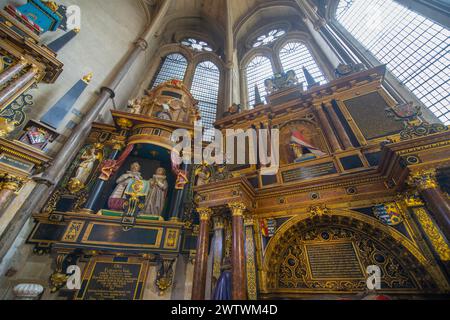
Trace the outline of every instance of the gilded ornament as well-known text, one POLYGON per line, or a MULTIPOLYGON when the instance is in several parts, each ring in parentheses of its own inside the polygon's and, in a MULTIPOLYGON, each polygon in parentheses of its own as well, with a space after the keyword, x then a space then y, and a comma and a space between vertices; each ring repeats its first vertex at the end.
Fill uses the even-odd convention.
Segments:
POLYGON ((246 246, 246 264, 247 286, 248 296, 249 300, 257 300, 257 282, 256 271, 255 250, 255 246, 253 234, 251 226, 247 227, 245 232, 246 240, 245 242, 246 246))
POLYGON ((91 81, 93 77, 93 73, 91 71, 90 73, 86 75, 81 79, 87 84, 89 84, 91 81))
POLYGON ((326 215, 330 214, 330 210, 324 205, 320 206, 320 205, 316 206, 312 206, 309 208, 309 212, 310 216, 314 217, 315 216, 319 216, 326 215))
POLYGON ((209 208, 198 208, 196 209, 199 214, 201 222, 202 221, 208 221, 212 215, 213 211, 209 208))
POLYGON ((438 188, 438 185, 436 179, 436 170, 434 169, 425 169, 427 170, 422 170, 415 172, 412 173, 408 179, 408 184, 409 184, 416 187, 421 191, 429 189, 433 189, 438 188))
POLYGON ((57 12, 59 8, 59 6, 55 3, 57 2, 51 1, 43 1, 44 5, 45 5, 51 10, 54 12, 57 12))
POLYGON ((243 216, 244 213, 246 209, 247 209, 245 204, 241 202, 232 202, 228 204, 228 206, 230 209, 232 213, 232 216, 243 216))
POLYGON ((425 205, 423 201, 416 195, 411 195, 407 194, 403 196, 402 195, 402 200, 405 202, 406 206, 410 207, 414 207, 423 206, 425 205))
POLYGON ((443 236, 439 230, 433 222, 427 213, 425 209, 421 208, 414 210, 418 220, 425 232, 429 239, 442 261, 450 261, 450 248, 443 236))
POLYGON ((15 130, 16 126, 16 125, 20 124, 16 121, 11 121, 5 118, 1 117, 0 118, 0 138, 4 138, 8 136, 9 134, 15 130))
POLYGON ((131 120, 124 118, 120 118, 116 120, 117 125, 122 129, 125 130, 129 129, 133 126, 133 122, 131 120))

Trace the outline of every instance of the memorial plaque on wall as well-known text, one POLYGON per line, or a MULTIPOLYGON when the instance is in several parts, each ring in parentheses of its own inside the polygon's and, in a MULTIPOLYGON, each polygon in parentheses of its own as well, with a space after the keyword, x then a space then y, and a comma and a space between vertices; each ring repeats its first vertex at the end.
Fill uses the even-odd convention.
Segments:
POLYGON ((369 140, 398 133, 403 129, 403 123, 388 117, 385 110, 389 107, 383 97, 377 92, 368 94, 344 101, 344 103, 358 127, 366 139, 369 140))
POLYGON ((126 257, 123 261, 103 261, 95 260, 90 262, 85 272, 81 289, 77 295, 77 300, 141 300, 146 276, 148 268, 146 262, 127 262, 126 257))
POLYGON ((312 166, 296 168, 296 169, 289 170, 282 172, 283 182, 285 183, 303 180, 322 176, 337 173, 336 167, 333 162, 328 162, 330 163, 325 163, 312 166))
POLYGON ((342 243, 318 244, 306 244, 306 250, 310 267, 312 279, 360 279, 364 278, 363 271, 355 250, 353 244, 350 242, 346 242, 342 243))

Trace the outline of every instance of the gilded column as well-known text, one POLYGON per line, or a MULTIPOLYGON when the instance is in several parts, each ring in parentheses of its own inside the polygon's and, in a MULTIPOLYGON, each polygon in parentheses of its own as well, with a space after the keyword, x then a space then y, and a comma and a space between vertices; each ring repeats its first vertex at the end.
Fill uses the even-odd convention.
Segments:
POLYGON ((318 117, 326 136, 327 140, 329 141, 332 152, 337 152, 342 151, 342 150, 336 136, 324 111, 322 105, 318 105, 314 108, 316 109, 316 113, 318 117))
POLYGON ((208 208, 198 208, 197 211, 200 216, 200 227, 199 234, 197 242, 197 248, 194 271, 192 294, 192 300, 204 300, 205 298, 206 279, 207 273, 208 250, 209 234, 209 225, 212 214, 212 210, 208 208))
POLYGON ((328 112, 329 115, 336 130, 338 136, 344 148, 344 150, 352 147, 353 146, 349 137, 342 123, 334 109, 334 108, 331 102, 327 103, 324 103, 324 106, 328 112))
POLYGON ((246 206, 240 202, 233 202, 228 204, 232 214, 233 241, 232 250, 232 300, 247 300, 247 285, 245 268, 246 266, 245 259, 244 236, 244 211, 246 210, 246 206))
POLYGON ((246 218, 244 222, 245 228, 245 247, 246 259, 245 257, 246 265, 247 288, 248 300, 257 300, 257 293, 256 258, 256 253, 253 227, 254 227, 254 218, 246 218))
POLYGON ((29 87, 30 82, 37 80, 39 69, 33 65, 28 72, 23 75, 12 82, 5 88, 0 92, 0 106, 4 106, 7 102, 17 94, 23 92, 27 84, 29 87))
POLYGON ((4 212, 4 210, 6 207, 10 202, 14 196, 16 192, 18 192, 23 185, 23 180, 19 178, 12 176, 8 175, 4 175, 1 180, 3 181, 0 184, 0 212, 4 212))
POLYGON ((429 169, 427 170, 423 170, 412 173, 408 180, 409 184, 417 188, 424 200, 427 206, 433 214, 437 222, 448 239, 450 236, 450 204, 439 188, 436 178, 436 169, 429 169))
POLYGON ((4 85, 5 83, 9 81, 16 75, 21 71, 24 69, 27 64, 27 62, 22 56, 21 58, 17 63, 10 67, 2 73, 0 75, 0 86, 4 85))

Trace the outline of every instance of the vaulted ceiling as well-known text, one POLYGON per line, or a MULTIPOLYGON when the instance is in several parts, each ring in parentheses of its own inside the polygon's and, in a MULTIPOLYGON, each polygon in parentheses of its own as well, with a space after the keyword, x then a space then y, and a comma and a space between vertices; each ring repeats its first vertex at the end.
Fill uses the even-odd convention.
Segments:
MULTIPOLYGON (((302 30, 304 26, 301 17, 303 16, 296 0, 173 0, 165 20, 166 24, 162 34, 162 43, 176 43, 186 37, 195 37, 208 42, 221 57, 225 51, 227 31, 230 27, 233 33, 235 46, 241 54, 249 49, 249 39, 255 37, 255 33, 261 32, 261 30, 277 23, 289 24, 294 30, 302 30)), ((161 0, 140 0, 146 2, 150 6, 157 8, 161 0)))

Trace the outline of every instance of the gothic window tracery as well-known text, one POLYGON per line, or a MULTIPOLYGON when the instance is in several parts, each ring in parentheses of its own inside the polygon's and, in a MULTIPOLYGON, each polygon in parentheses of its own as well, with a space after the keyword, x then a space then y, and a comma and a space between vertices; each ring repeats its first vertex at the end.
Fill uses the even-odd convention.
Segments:
POLYGON ((219 94, 220 72, 217 66, 212 61, 203 61, 197 65, 194 75, 191 92, 195 99, 199 101, 199 107, 202 119, 201 120, 202 124, 205 129, 204 136, 204 140, 211 141, 214 134, 214 127, 213 125, 216 120, 219 94))
POLYGON ((274 42, 286 34, 286 31, 281 29, 273 29, 268 32, 259 36, 254 43, 253 46, 255 48, 268 45, 274 42))
POLYGON ((210 45, 206 42, 205 41, 199 40, 192 38, 188 38, 181 41, 181 44, 190 48, 197 51, 201 51, 212 52, 213 50, 210 45))
POLYGON ((393 75, 407 88, 432 112, 445 124, 450 124, 450 89, 449 85, 450 59, 450 31, 429 19, 408 9, 392 0, 365 1, 361 0, 341 0, 336 11, 336 20, 379 61, 386 64, 393 75))
POLYGON ((188 66, 188 62, 186 58, 182 54, 178 53, 173 53, 166 56, 163 61, 157 75, 154 79, 152 87, 153 88, 166 81, 174 79, 182 81, 184 80, 185 74, 188 66))
POLYGON ((323 84, 326 82, 325 76, 319 67, 306 45, 300 42, 295 41, 293 42, 289 42, 282 47, 279 53, 279 55, 284 72, 286 72, 290 70, 294 70, 300 83, 303 82, 304 89, 307 90, 307 83, 303 72, 303 68, 306 68, 313 77, 316 82, 323 84))
POLYGON ((267 79, 272 77, 274 72, 273 71, 272 64, 269 58, 261 55, 257 55, 251 60, 246 69, 246 74, 248 94, 248 102, 251 107, 255 104, 255 86, 257 86, 263 102, 265 102, 265 90, 264 81, 267 79))

